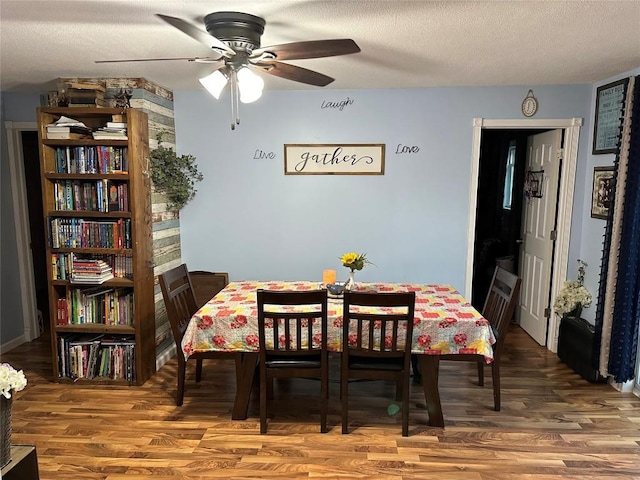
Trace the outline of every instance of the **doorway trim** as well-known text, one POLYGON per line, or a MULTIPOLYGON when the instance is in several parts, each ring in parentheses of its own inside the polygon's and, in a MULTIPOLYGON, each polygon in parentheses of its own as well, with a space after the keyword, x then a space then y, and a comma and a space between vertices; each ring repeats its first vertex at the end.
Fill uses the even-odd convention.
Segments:
MULTIPOLYGON (((555 298, 567 276, 569 245, 574 195, 579 135, 582 124, 582 118, 575 117, 568 119, 496 119, 474 118, 473 124, 471 175, 469 204, 468 235, 465 284, 465 297, 471 298, 473 278, 473 262, 474 256, 478 183, 481 146, 481 134, 483 129, 564 129, 563 159, 558 199, 556 228, 557 236, 554 248, 554 257, 552 267, 551 290, 551 298, 555 298)), ((547 333, 546 344, 549 350, 556 352, 559 323, 556 315, 550 315, 547 333)))
MULTIPOLYGON (((22 313, 24 326, 23 341, 28 343, 40 335, 32 257, 30 249, 30 233, 27 198, 23 163, 23 154, 21 134, 24 131, 37 131, 37 122, 19 122, 5 121, 5 127, 7 138, 10 174, 12 189, 12 195, 15 231, 19 270, 18 272, 20 285, 22 303, 22 313)), ((23 343, 19 337, 15 340, 23 343)))

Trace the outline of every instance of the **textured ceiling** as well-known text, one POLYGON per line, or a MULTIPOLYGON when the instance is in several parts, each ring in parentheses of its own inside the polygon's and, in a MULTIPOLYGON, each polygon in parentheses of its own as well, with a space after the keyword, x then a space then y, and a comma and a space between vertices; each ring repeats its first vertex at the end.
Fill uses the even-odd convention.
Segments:
MULTIPOLYGON (((197 79, 211 72, 211 66, 184 61, 96 64, 95 60, 141 58, 207 56, 208 48, 154 16, 158 13, 182 18, 204 30, 203 17, 208 13, 225 10, 240 11, 263 17, 267 23, 262 39, 263 46, 297 41, 352 37, 362 49, 360 53, 338 57, 289 62, 334 77, 335 81, 325 88, 401 88, 443 86, 523 85, 593 83, 640 66, 640 0, 614 1, 440 1, 354 0, 332 1, 307 0, 221 1, 92 0, 62 1, 0 0, 0 88, 4 91, 49 89, 58 77, 142 77, 173 90, 201 89, 197 79)), ((265 74, 267 89, 305 89, 317 88, 265 74)))

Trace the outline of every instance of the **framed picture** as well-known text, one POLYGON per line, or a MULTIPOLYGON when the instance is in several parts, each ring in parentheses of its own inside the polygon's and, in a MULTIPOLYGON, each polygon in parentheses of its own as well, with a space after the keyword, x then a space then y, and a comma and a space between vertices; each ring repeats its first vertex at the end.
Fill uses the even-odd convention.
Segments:
POLYGON ((614 175, 614 167, 594 167, 592 196, 591 217, 595 218, 606 219, 613 199, 613 193, 614 183, 613 179, 614 175))
POLYGON ((384 164, 385 144, 284 144, 284 167, 286 175, 384 175, 384 164))
POLYGON ((628 78, 620 80, 597 88, 593 143, 593 154, 599 154, 616 153, 619 146, 620 128, 628 78))

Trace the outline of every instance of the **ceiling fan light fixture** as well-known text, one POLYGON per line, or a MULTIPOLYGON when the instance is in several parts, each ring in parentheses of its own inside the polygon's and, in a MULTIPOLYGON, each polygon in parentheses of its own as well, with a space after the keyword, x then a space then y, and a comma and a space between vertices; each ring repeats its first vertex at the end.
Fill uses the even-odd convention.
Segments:
POLYGON ((226 85, 228 81, 228 77, 219 69, 211 74, 205 77, 199 79, 199 81, 202 85, 214 98, 219 99, 222 91, 226 85))
POLYGON ((251 103, 259 99, 262 94, 264 86, 264 80, 253 72, 249 67, 242 67, 238 69, 237 74, 238 87, 240 92, 240 101, 243 103, 251 103))

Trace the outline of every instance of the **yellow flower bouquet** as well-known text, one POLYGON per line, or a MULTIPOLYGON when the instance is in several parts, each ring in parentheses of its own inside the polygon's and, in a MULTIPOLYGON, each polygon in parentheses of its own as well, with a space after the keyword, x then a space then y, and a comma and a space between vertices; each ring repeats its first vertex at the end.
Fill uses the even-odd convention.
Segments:
POLYGON ((352 272, 355 270, 362 270, 365 265, 369 264, 374 265, 366 257, 366 253, 360 254, 353 252, 347 252, 339 258, 344 266, 350 268, 352 272))
POLYGON ((348 252, 341 256, 340 260, 344 266, 350 269, 349 278, 345 285, 345 289, 350 290, 355 290, 357 287, 355 280, 354 275, 355 270, 361 270, 366 264, 375 265, 366 258, 366 253, 361 254, 354 252, 348 252))

